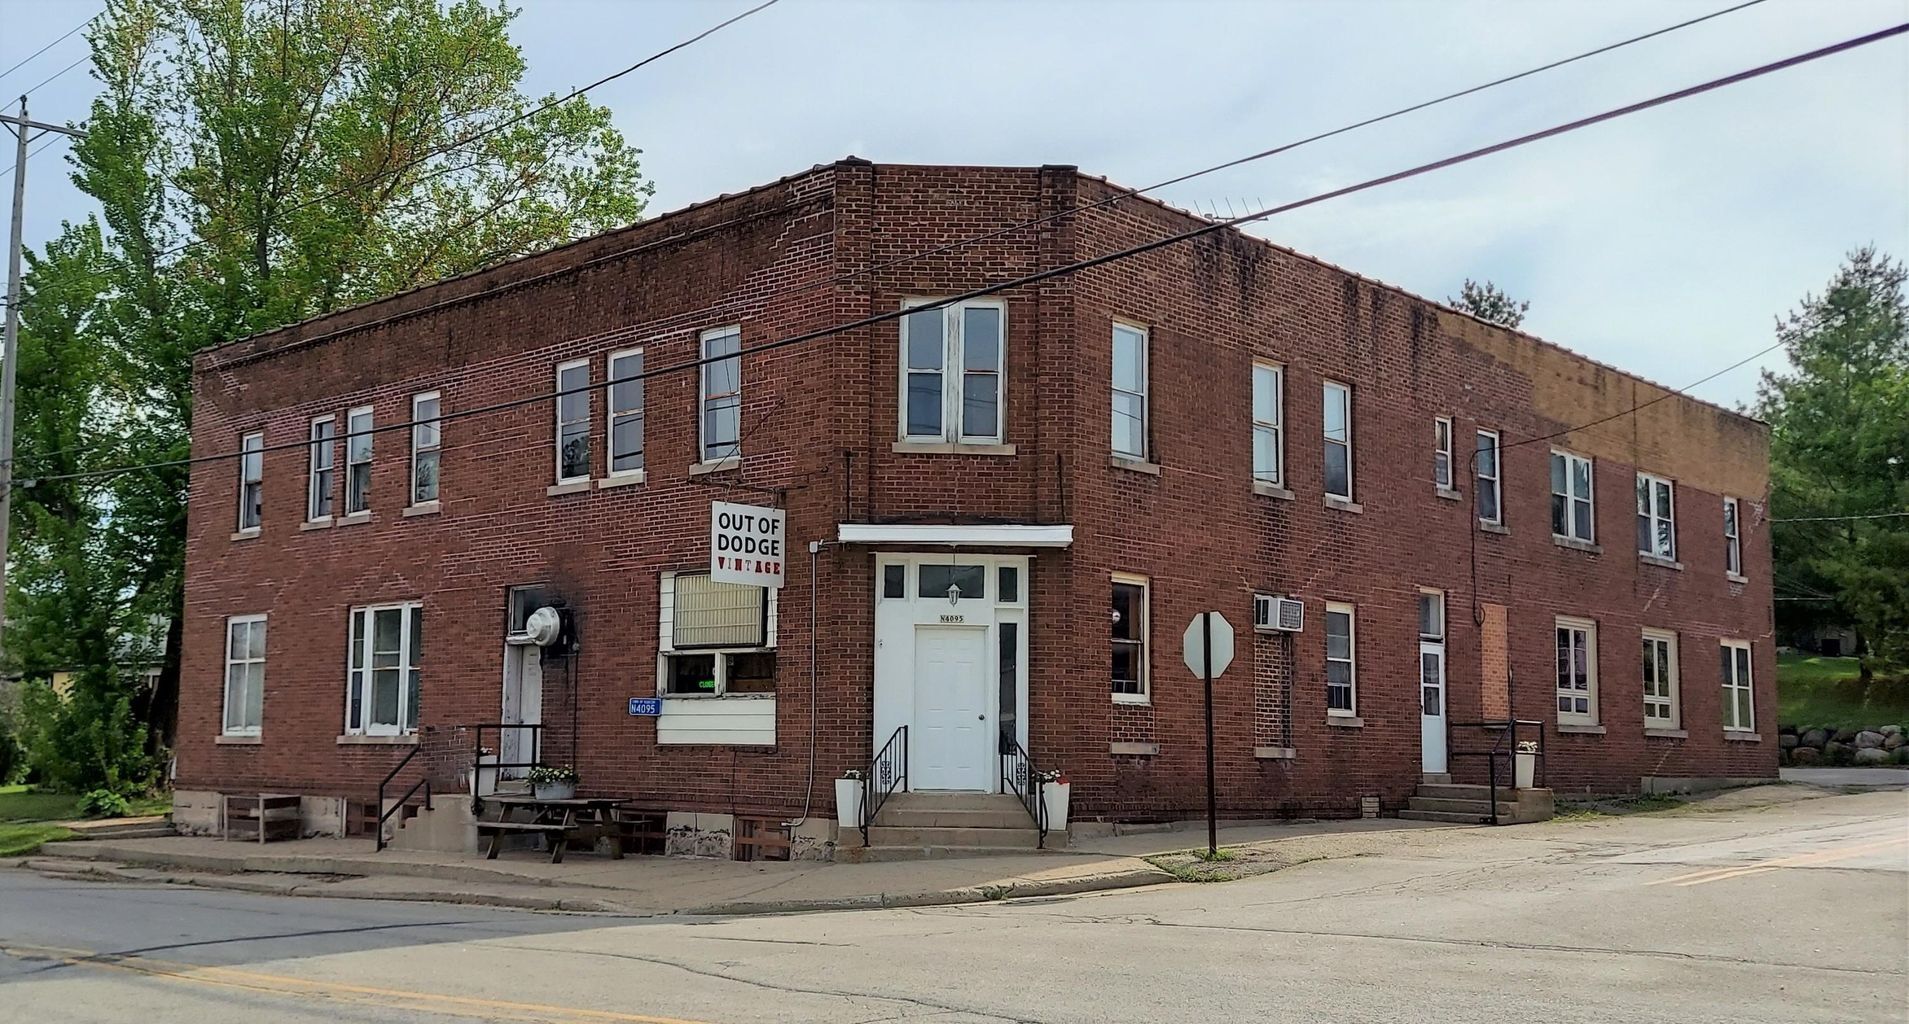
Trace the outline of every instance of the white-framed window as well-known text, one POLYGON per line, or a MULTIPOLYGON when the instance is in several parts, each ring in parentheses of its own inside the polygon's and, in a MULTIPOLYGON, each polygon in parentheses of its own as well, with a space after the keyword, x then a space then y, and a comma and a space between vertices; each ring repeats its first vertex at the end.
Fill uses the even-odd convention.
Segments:
POLYGON ((1418 606, 1419 636, 1422 641, 1443 641, 1445 637, 1445 596, 1442 591, 1433 589, 1421 589, 1418 593, 1418 606))
POLYGON ((373 449, 373 411, 370 405, 349 410, 347 414, 347 435, 346 439, 347 469, 345 514, 350 515, 369 511, 373 449))
POLYGON ((591 420, 589 387, 590 379, 589 359, 582 359, 559 364, 556 370, 555 435, 556 483, 561 484, 588 479, 591 472, 590 438, 591 420))
POLYGON ((1453 489, 1453 424, 1451 418, 1441 416, 1434 419, 1434 454, 1433 459, 1435 488, 1448 491, 1453 489))
POLYGON ((260 732, 266 649, 266 616, 262 614, 231 616, 226 621, 224 700, 222 732, 226 735, 257 736, 260 732))
POLYGON ((1592 460, 1569 452, 1553 449, 1550 462, 1552 527, 1554 536, 1591 543, 1595 540, 1592 460))
POLYGON ((1481 524, 1500 525, 1503 521, 1501 482, 1501 459, 1500 436, 1497 431, 1481 429, 1476 432, 1475 463, 1475 477, 1477 517, 1481 524))
POLYGON ((1755 731, 1752 673, 1752 648, 1750 642, 1725 640, 1720 643, 1723 728, 1727 731, 1755 731))
POLYGON ((1558 722, 1566 724, 1597 724, 1597 634, 1595 621, 1560 617, 1555 620, 1557 659, 1556 683, 1558 722))
POLYGON ((352 608, 349 622, 346 733, 357 735, 402 735, 416 731, 420 704, 420 669, 423 632, 421 604, 415 602, 352 608))
POLYGON ((1656 475, 1639 472, 1637 476, 1637 540, 1639 553, 1671 560, 1676 558, 1674 511, 1674 487, 1672 481, 1656 475))
POLYGON ((1324 468, 1324 489, 1327 496, 1351 501, 1353 494, 1353 401, 1351 387, 1328 379, 1323 386, 1324 468))
POLYGON ((1149 583, 1146 577, 1115 573, 1111 579, 1112 612, 1111 619, 1111 689, 1113 701, 1117 703, 1148 703, 1150 699, 1149 642, 1150 628, 1149 583))
POLYGON ((703 359, 708 360, 701 368, 699 406, 700 453, 703 463, 714 463, 740 458, 742 386, 741 367, 741 334, 739 326, 731 326, 702 332, 700 345, 703 359))
POLYGON ((238 528, 241 532, 258 530, 262 523, 262 486, 264 435, 261 431, 242 436, 238 496, 238 528))
MULTIPOLYGON (((904 441, 928 443, 964 443, 995 444, 1003 441, 1005 360, 1005 302, 998 300, 974 300, 939 308, 910 313, 901 320, 902 369, 901 436, 904 441)), ((933 301, 915 299, 910 305, 933 301)))
POLYGON ((1644 724, 1647 729, 1678 729, 1680 724, 1678 638, 1675 632, 1647 628, 1642 631, 1642 679, 1644 724))
POLYGON ((335 416, 314 417, 309 426, 308 485, 308 507, 307 520, 314 522, 329 520, 332 515, 334 463, 335 457, 335 416))
POLYGON ((1148 378, 1149 334, 1145 328, 1116 322, 1112 326, 1112 451, 1117 456, 1146 462, 1148 451, 1148 378))
POLYGON ((1722 500, 1723 512, 1723 525, 1725 544, 1725 566, 1727 574, 1739 577, 1743 575, 1741 541, 1740 506, 1738 499, 1725 496, 1722 500))
POLYGON ((1328 602, 1325 607, 1326 677, 1327 712, 1329 716, 1353 717, 1357 714, 1356 641, 1355 610, 1351 604, 1328 602))
POLYGON ((608 471, 610 476, 641 475, 644 470, 644 352, 640 348, 613 353, 607 359, 607 380, 606 393, 608 428, 608 471))
POLYGON ((1253 471, 1254 481, 1283 487, 1283 365, 1256 360, 1253 365, 1252 390, 1253 418, 1253 471))
POLYGON ((706 571, 664 573, 661 584, 662 633, 664 641, 658 693, 668 697, 720 697, 738 695, 775 694, 774 591, 763 587, 715 582, 706 571))
POLYGON ((439 478, 441 435, 441 402, 439 393, 434 391, 414 395, 412 399, 411 456, 410 489, 412 506, 436 502, 439 498, 439 478))

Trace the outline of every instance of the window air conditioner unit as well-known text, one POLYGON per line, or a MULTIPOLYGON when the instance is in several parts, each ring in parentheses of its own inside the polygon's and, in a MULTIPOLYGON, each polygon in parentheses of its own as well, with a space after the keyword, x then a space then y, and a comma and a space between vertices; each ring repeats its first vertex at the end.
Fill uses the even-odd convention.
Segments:
POLYGON ((1303 628, 1303 602, 1297 599, 1273 595, 1255 594, 1253 623, 1255 630, 1265 632, 1301 632, 1303 628))

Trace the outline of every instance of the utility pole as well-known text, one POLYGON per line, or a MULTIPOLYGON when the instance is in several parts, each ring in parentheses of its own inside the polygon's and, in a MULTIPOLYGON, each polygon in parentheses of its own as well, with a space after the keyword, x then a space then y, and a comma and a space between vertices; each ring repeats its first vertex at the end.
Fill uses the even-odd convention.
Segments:
POLYGON ((4 632, 11 507, 12 502, 17 349, 23 243, 23 224, 28 148, 30 141, 51 131, 83 139, 85 132, 63 126, 33 121, 28 118, 27 99, 24 95, 20 97, 18 116, 0 114, 0 120, 16 137, 15 159, 8 257, 8 275, 3 346, 0 350, 0 639, 4 632))

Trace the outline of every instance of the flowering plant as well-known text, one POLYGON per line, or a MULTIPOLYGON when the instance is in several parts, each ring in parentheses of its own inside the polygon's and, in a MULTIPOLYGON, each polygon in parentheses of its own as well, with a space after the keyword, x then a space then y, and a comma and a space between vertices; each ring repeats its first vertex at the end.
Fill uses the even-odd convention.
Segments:
POLYGON ((1517 752, 1521 754, 1536 754, 1538 751, 1538 743, 1534 740, 1524 740, 1517 743, 1517 752))
POLYGON ((1038 772, 1038 777, 1042 784, 1068 784, 1069 780, 1060 769, 1046 769, 1038 772))
POLYGON ((579 780, 579 776, 574 767, 567 765, 556 766, 548 765, 536 765, 527 772, 526 777, 533 786, 569 783, 575 785, 579 780))
POLYGON ((843 772, 842 778, 850 780, 861 780, 864 776, 864 772, 859 769, 850 768, 843 772))

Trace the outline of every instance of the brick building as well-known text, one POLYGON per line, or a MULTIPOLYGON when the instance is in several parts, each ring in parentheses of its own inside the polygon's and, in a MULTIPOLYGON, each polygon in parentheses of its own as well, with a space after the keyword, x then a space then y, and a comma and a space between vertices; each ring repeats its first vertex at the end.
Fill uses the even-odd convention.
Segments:
MULTIPOLYGON (((1426 774, 1477 772, 1496 733, 1464 724, 1510 717, 1543 721, 1549 785, 1560 791, 1633 791, 1660 780, 1776 774, 1765 425, 1233 230, 990 296, 757 353, 756 346, 946 297, 1189 229, 1201 219, 1138 197, 917 258, 914 254, 1110 198, 1118 188, 1070 168, 895 167, 848 159, 572 245, 198 354, 194 454, 259 449, 192 473, 177 782, 185 824, 207 824, 216 793, 302 792, 316 826, 333 826, 414 745, 446 786, 470 763, 476 723, 541 722, 540 759, 575 761, 587 790, 627 796, 685 815, 830 818, 836 779, 908 726, 910 789, 999 791, 1004 734, 1071 781, 1075 822, 1193 816, 1204 805, 1201 686, 1180 663, 1180 634, 1194 614, 1217 608, 1239 628, 1236 662, 1215 684, 1218 805, 1227 817, 1358 814, 1361 796, 1398 809, 1426 774), (710 505, 721 500, 787 510, 786 585, 772 592, 710 581, 710 505), (575 645, 528 644, 530 610, 558 606, 575 645), (1297 631, 1254 623, 1298 601, 1297 631), (662 695, 661 716, 631 716, 627 698, 662 695), (1608 416, 1552 441, 1520 443, 1608 416)), ((502 737, 505 761, 532 754, 522 732, 502 737)))

